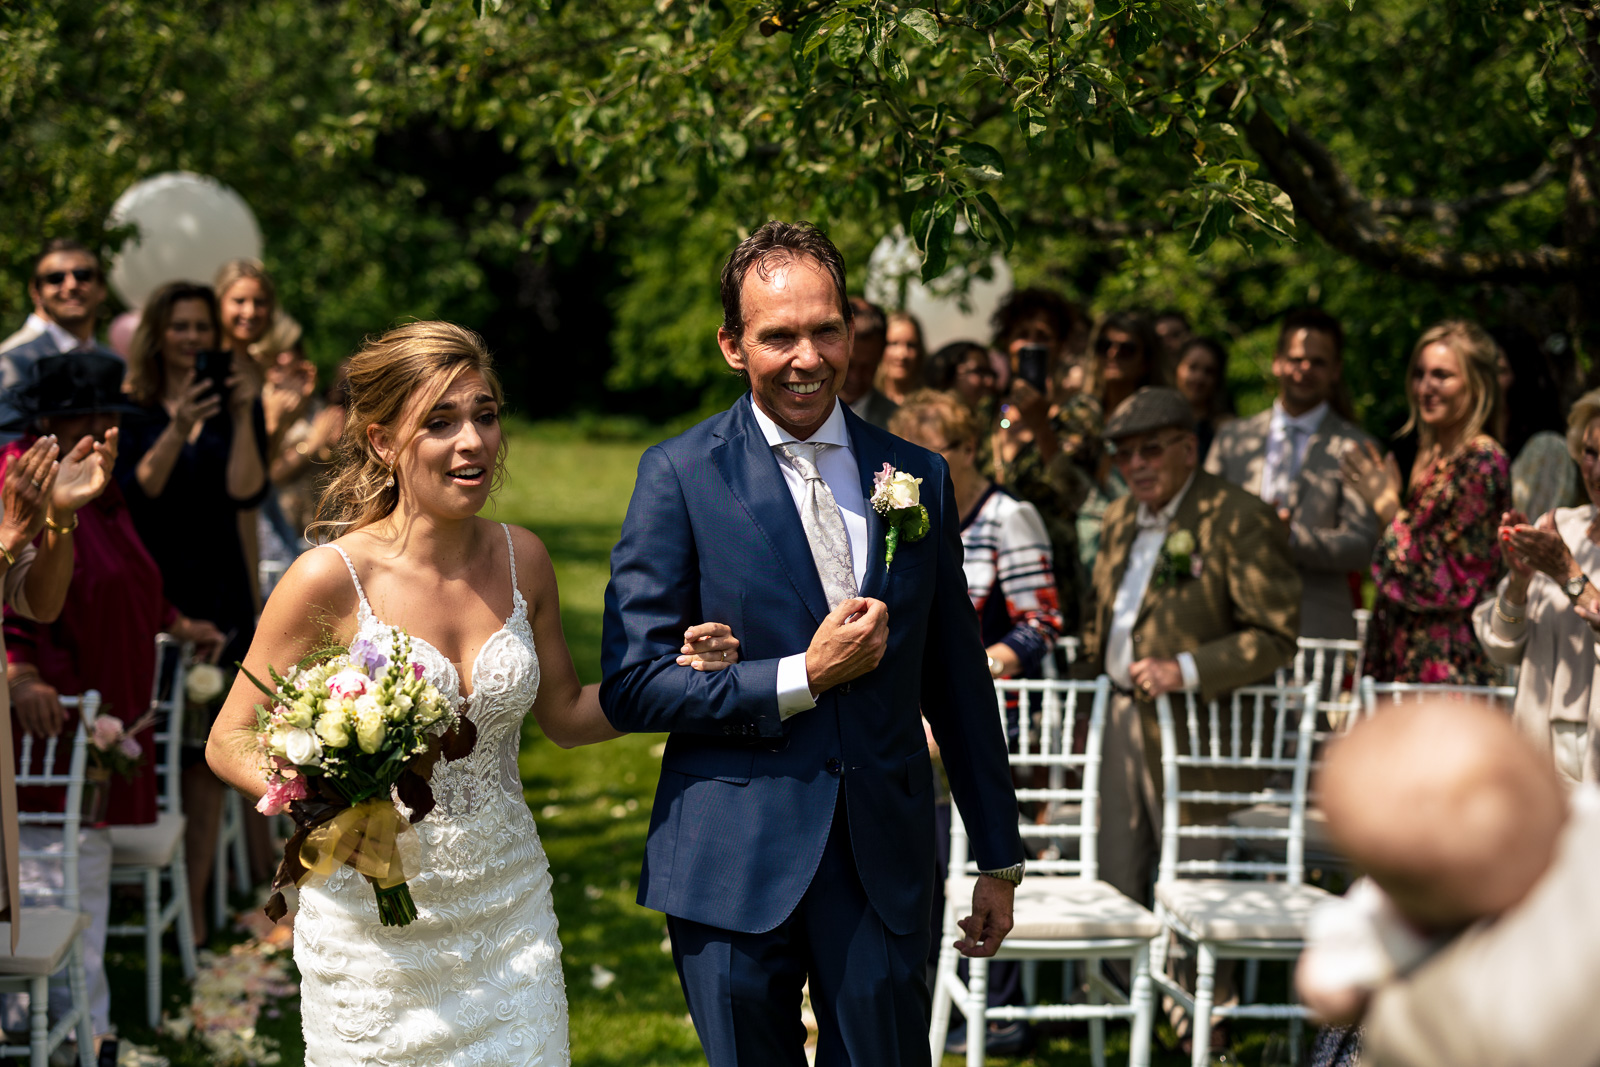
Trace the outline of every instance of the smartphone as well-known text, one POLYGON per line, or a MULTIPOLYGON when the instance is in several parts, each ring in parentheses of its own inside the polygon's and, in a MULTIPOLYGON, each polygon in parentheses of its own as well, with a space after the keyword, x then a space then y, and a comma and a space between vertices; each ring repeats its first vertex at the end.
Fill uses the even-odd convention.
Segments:
POLYGON ((1017 352, 1017 376, 1031 385, 1042 394, 1047 390, 1049 347, 1042 344, 1027 344, 1020 347, 1017 352))
POLYGON ((225 398, 228 390, 227 381, 232 374, 232 352, 225 350, 204 350, 198 354, 196 362, 196 380, 210 380, 216 394, 225 398))

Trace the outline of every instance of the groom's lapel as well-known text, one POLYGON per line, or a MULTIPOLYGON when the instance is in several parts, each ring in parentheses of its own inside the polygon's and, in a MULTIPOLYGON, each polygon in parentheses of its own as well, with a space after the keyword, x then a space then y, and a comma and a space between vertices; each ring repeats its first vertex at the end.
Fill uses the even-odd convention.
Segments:
POLYGON ((724 442, 712 449, 711 457, 733 496, 761 532, 788 578, 819 624, 827 615, 826 600, 811 551, 791 495, 775 458, 750 410, 749 395, 737 401, 723 427, 724 442))
POLYGON ((861 478, 863 497, 866 503, 867 543, 867 564, 861 587, 861 596, 883 599, 883 589, 887 576, 884 560, 886 549, 886 533, 882 518, 871 505, 875 475, 886 464, 894 465, 894 453, 878 444, 876 435, 867 431, 867 424, 846 407, 846 422, 861 478))

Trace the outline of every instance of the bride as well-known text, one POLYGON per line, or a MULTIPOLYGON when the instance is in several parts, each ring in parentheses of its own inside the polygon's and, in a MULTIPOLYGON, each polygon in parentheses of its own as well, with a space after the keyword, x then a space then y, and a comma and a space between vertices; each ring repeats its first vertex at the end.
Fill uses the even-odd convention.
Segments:
MULTIPOLYGON (((438 806, 417 825, 424 843, 424 872, 409 882, 419 915, 408 927, 382 927, 371 888, 352 868, 340 868, 323 886, 303 888, 294 930, 308 1065, 567 1064, 567 1010, 548 863, 521 788, 517 763, 521 722, 530 709, 543 732, 564 748, 618 737, 599 709, 596 686, 580 687, 561 629, 555 574, 543 544, 527 530, 479 518, 502 471, 501 390, 481 339, 470 330, 437 321, 401 326, 364 346, 349 362, 347 418, 335 474, 318 511, 340 535, 325 551, 307 552, 288 570, 268 603, 244 664, 260 678, 270 665, 285 669, 316 649, 399 628, 407 632, 430 683, 460 700, 479 733, 471 756, 436 766, 431 783, 438 806)), ((264 793, 263 758, 253 738, 258 691, 241 674, 212 732, 206 755, 220 777, 253 798, 264 793)), ((737 661, 737 641, 718 623, 688 630, 680 665, 712 671, 737 661)))

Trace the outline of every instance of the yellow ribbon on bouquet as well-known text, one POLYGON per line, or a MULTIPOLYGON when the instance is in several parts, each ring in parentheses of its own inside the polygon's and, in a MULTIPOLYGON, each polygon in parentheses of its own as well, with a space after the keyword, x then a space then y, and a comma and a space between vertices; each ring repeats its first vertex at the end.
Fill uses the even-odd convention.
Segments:
POLYGON ((322 884, 341 866, 349 865, 385 890, 404 883, 421 872, 422 848, 419 835, 389 797, 383 796, 364 801, 342 811, 332 819, 310 831, 300 849, 300 858, 308 873, 298 884, 316 886, 322 884))

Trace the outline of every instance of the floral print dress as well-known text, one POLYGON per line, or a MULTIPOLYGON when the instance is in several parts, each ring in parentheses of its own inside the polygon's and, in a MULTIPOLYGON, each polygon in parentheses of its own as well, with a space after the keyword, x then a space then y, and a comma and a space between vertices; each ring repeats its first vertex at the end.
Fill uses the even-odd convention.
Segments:
POLYGON ((1367 645, 1368 671, 1379 681, 1486 685, 1495 682, 1495 669, 1476 640, 1471 621, 1471 609, 1494 589, 1503 566, 1496 538, 1500 516, 1511 504, 1508 456, 1492 438, 1481 434, 1423 476, 1378 542, 1372 570, 1377 592, 1367 645))

